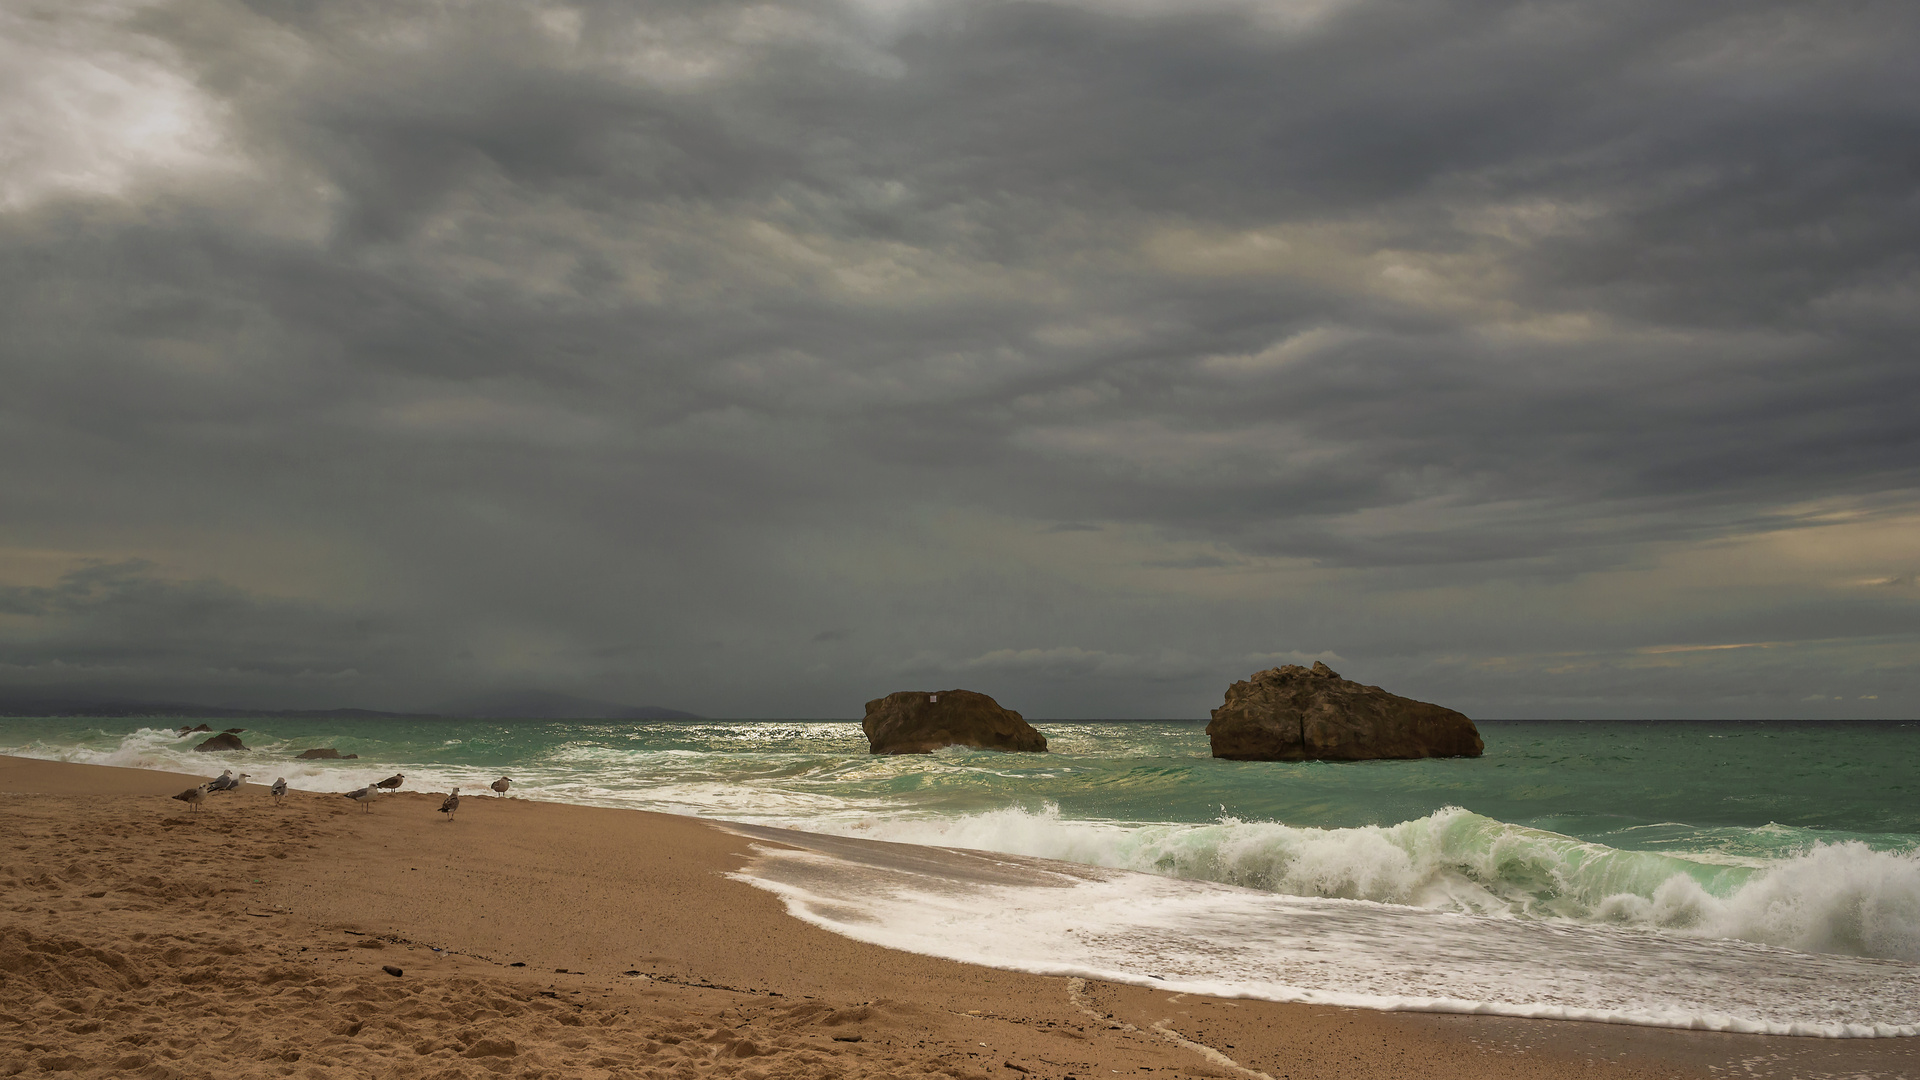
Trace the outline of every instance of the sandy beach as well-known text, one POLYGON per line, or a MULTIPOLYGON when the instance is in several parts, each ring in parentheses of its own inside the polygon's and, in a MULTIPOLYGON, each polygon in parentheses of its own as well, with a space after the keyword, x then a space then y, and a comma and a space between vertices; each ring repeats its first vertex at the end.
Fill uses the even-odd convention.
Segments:
POLYGON ((977 1077, 1090 1080, 1110 1076, 1315 1077, 1895 1077, 1920 1075, 1917 1041, 1796 1039, 1489 1017, 1395 1013, 1220 999, 992 970, 876 948, 829 934, 786 915, 777 897, 726 877, 766 842, 691 818, 512 799, 464 797, 456 821, 435 812, 439 794, 383 795, 368 811, 339 796, 293 792, 277 807, 259 784, 211 798, 200 812, 168 797, 205 778, 0 757, 0 1076, 615 1077, 977 1077))

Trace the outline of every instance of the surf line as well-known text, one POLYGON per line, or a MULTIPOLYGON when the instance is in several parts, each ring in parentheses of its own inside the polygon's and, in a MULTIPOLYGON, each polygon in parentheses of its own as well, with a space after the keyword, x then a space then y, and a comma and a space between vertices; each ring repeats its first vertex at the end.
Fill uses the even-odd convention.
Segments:
MULTIPOLYGON (((1211 1064, 1255 1080, 1273 1080, 1269 1074, 1242 1066, 1231 1058, 1210 1046, 1187 1039, 1169 1026, 1171 1018, 1163 1018, 1150 1026, 1149 1030, 1166 1040, 1200 1056, 1211 1064)), ((1067 981, 1068 999, 1080 1011, 1096 1022, 1106 1024, 1123 1031, 1139 1031, 1134 1025, 1119 1020, 1109 1014, 1102 1014, 1090 1005, 1085 995, 1086 981, 1078 977, 1070 977, 1067 981)))

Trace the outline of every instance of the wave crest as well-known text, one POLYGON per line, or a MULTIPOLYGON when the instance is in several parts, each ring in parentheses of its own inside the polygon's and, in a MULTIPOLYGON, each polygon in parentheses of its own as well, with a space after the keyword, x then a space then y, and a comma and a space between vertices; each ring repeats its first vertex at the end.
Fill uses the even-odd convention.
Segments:
POLYGON ((1214 824, 1131 826, 1063 819, 1055 806, 1037 812, 1010 808, 945 820, 863 820, 843 829, 795 822, 816 831, 850 831, 876 839, 1000 851, 1228 884, 1288 895, 1370 901, 1476 914, 1649 928, 1704 937, 1733 938, 1790 949, 1920 962, 1920 850, 1878 851, 1859 841, 1817 842, 1784 858, 1729 863, 1712 857, 1623 850, 1492 819, 1454 806, 1392 826, 1337 829, 1304 828, 1224 817, 1214 824))

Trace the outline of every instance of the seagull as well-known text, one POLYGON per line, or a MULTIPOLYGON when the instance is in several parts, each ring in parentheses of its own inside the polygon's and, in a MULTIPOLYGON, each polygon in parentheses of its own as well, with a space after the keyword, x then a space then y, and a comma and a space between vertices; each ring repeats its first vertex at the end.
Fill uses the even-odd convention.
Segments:
POLYGON ((208 786, 203 784, 189 789, 172 797, 176 800, 186 802, 192 810, 197 811, 205 801, 208 786))
POLYGON ((351 799, 363 805, 366 812, 370 812, 372 804, 377 794, 377 789, 375 785, 370 785, 348 793, 344 793, 344 797, 351 799))
POLYGON ((234 791, 239 789, 244 783, 250 774, 242 773, 237 777, 225 777, 221 787, 210 787, 209 791, 234 791))
POLYGON ((227 769, 219 776, 204 786, 208 792, 218 792, 227 790, 235 785, 232 769, 227 769))
POLYGON ((512 782, 509 777, 503 776, 490 784, 491 789, 502 796, 506 795, 512 782))
POLYGON ((449 821, 453 820, 459 801, 459 788, 455 787, 445 798, 438 811, 447 814, 449 821))
POLYGON ((287 791, 287 783, 284 777, 279 777, 268 790, 277 806, 284 797, 287 791))
POLYGON ((379 782, 373 786, 390 791, 396 791, 401 787, 404 780, 404 773, 396 773, 395 775, 379 782))

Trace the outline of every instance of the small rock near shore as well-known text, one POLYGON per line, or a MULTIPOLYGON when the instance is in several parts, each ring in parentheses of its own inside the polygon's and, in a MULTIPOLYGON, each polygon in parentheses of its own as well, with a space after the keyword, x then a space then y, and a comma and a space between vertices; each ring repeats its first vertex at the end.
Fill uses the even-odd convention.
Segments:
POLYGON ((1002 708, 990 695, 959 689, 943 691, 901 691, 867 703, 863 727, 873 754, 931 753, 942 747, 955 745, 1006 751, 1045 752, 1048 740, 1014 711, 1002 708))
POLYGON ((243 751, 247 749, 237 736, 226 732, 214 735, 200 743, 193 748, 196 752, 216 752, 243 751))

